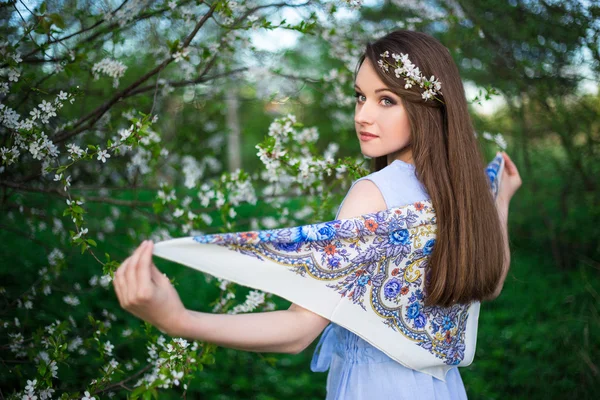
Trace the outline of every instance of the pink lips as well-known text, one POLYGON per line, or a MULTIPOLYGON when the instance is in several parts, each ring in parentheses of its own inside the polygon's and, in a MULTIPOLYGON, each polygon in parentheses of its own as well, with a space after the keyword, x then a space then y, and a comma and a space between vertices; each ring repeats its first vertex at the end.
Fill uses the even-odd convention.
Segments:
POLYGON ((378 138, 378 136, 372 134, 367 132, 361 131, 360 133, 360 137, 361 141, 369 141, 373 139, 378 138))

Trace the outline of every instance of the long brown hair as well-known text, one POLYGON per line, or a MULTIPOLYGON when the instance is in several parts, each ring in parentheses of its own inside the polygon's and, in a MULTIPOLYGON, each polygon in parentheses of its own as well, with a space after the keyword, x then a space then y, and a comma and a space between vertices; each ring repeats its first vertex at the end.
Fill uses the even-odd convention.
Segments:
MULTIPOLYGON (((412 154, 417 177, 422 183, 430 196, 436 213, 437 227, 436 242, 428 263, 425 304, 441 306, 485 300, 492 297, 500 281, 504 262, 504 244, 500 221, 484 168, 484 160, 473 130, 463 86, 458 69, 447 48, 434 38, 424 33, 401 30, 397 30, 367 45, 365 52, 359 59, 355 77, 365 58, 369 59, 383 82, 401 98, 410 121, 412 154), (396 78, 392 71, 386 73, 377 64, 385 50, 395 54, 405 53, 426 78, 433 75, 442 83, 440 101, 432 99, 423 100, 418 85, 406 90, 404 78, 396 78)), ((387 155, 372 159, 372 171, 378 171, 387 165, 387 155)))

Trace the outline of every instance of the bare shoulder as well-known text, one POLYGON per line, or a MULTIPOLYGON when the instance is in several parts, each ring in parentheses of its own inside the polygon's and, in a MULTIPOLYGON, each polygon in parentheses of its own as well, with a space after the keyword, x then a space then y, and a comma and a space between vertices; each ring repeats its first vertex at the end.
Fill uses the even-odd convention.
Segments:
POLYGON ((364 179, 359 181, 352 186, 345 199, 339 212, 338 219, 344 219, 356 217, 365 214, 386 210, 387 208, 385 201, 381 192, 374 182, 368 179, 364 179))
MULTIPOLYGON (((355 183, 348 192, 338 215, 338 219, 344 219, 351 218, 366 214, 384 210, 387 209, 383 196, 375 183, 368 179, 364 179, 355 183)), ((306 330, 301 340, 301 344, 299 352, 309 346, 330 322, 328 319, 324 318, 319 315, 296 304, 292 303, 288 310, 294 312, 303 320, 302 325, 306 330)))

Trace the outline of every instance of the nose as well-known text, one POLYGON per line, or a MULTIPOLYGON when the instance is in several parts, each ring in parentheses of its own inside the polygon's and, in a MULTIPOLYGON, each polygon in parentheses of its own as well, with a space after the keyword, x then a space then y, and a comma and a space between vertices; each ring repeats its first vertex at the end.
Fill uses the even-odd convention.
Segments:
POLYGON ((376 113, 375 107, 376 105, 367 100, 362 104, 357 104, 355 108, 355 112, 354 119, 356 124, 361 125, 369 125, 373 124, 375 117, 375 111, 376 113))

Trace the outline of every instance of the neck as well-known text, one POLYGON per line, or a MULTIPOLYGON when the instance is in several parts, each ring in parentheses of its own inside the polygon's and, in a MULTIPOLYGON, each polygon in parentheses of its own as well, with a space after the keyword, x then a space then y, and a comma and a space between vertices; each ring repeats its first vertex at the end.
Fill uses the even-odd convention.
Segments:
POLYGON ((410 145, 410 144, 396 152, 392 153, 387 156, 387 165, 391 164, 394 160, 399 160, 410 164, 414 164, 414 161, 412 157, 412 152, 410 145))

